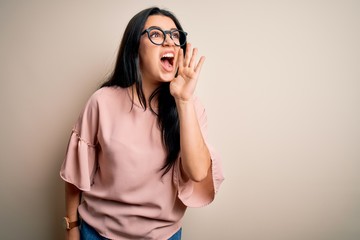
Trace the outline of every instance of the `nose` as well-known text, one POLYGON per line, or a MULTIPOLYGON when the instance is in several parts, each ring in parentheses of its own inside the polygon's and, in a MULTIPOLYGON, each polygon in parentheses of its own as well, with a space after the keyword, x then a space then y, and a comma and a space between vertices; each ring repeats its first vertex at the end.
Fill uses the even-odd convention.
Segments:
POLYGON ((174 46, 175 44, 172 38, 171 39, 171 34, 170 32, 166 32, 165 35, 165 40, 163 44, 165 46, 174 46))

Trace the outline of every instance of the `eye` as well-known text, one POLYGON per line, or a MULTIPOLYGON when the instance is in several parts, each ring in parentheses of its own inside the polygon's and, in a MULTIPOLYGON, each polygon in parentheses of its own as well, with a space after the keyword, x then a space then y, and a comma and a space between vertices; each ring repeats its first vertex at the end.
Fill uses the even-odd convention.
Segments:
POLYGON ((173 32, 172 33, 172 37, 175 39, 180 39, 180 32, 179 31, 175 31, 173 32))
POLYGON ((162 38, 162 34, 163 35, 161 31, 154 29, 155 30, 151 30, 149 34, 150 37, 153 38, 162 38))

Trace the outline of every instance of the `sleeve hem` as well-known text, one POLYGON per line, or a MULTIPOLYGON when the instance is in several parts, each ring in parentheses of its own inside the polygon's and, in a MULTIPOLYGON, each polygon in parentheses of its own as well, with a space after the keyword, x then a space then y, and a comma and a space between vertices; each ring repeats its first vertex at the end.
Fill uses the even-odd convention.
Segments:
POLYGON ((90 187, 88 187, 78 186, 80 185, 75 182, 76 181, 71 181, 73 180, 66 178, 60 171, 60 176, 62 180, 73 185, 79 189, 80 190, 84 192, 86 192, 90 191, 90 187))

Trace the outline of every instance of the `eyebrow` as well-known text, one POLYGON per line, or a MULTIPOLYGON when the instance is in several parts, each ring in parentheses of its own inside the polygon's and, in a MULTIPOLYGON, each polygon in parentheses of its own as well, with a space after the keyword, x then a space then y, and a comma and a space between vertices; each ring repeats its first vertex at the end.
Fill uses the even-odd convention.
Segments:
MULTIPOLYGON (((145 29, 149 29, 149 28, 158 28, 162 30, 164 30, 164 29, 162 29, 161 27, 158 26, 151 26, 145 29)), ((170 30, 180 30, 178 28, 172 28, 170 30)), ((165 30, 166 31, 166 30, 165 30)))

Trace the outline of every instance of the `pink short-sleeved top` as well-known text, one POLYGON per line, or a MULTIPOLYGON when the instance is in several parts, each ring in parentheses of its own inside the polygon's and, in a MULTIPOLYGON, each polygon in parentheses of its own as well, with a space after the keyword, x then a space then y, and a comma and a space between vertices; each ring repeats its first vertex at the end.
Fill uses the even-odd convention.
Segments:
MULTIPOLYGON (((211 203, 224 178, 222 172, 219 156, 208 145, 212 161, 211 172, 205 180, 198 183, 182 178, 179 158, 171 170, 163 176, 160 170, 165 164, 166 153, 162 143, 161 134, 157 121, 156 115, 149 110, 145 110, 135 104, 133 106, 128 89, 117 87, 105 87, 96 91, 90 98, 72 131, 65 158, 60 171, 60 175, 63 180, 76 186, 83 191, 83 200, 78 209, 80 216, 103 236, 112 239, 167 239, 181 227, 181 220, 187 207, 200 207, 211 203)), ((195 100, 196 112, 206 142, 206 126, 207 122, 205 111, 197 99, 195 100)))

